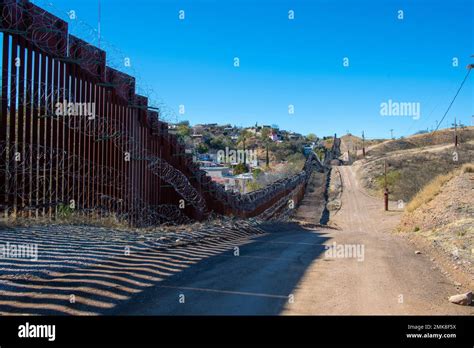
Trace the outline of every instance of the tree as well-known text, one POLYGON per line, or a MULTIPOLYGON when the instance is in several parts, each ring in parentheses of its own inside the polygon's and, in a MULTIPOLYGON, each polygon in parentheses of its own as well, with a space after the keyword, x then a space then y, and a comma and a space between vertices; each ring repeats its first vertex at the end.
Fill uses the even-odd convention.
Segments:
POLYGON ((206 143, 209 145, 209 148, 219 150, 225 150, 226 147, 230 147, 230 139, 222 135, 218 135, 220 136, 211 136, 206 143))
POLYGON ((233 175, 238 175, 243 173, 247 173, 248 170, 246 165, 243 163, 238 163, 233 169, 233 175))
POLYGON ((264 141, 268 139, 269 139, 270 136, 272 132, 272 129, 267 127, 261 130, 261 137, 262 141, 264 141))
POLYGON ((252 135, 249 131, 244 129, 240 133, 237 142, 240 144, 242 144, 244 151, 245 149, 245 143, 252 135))
POLYGON ((265 160, 266 164, 266 168, 269 168, 269 142, 267 141, 265 145, 266 155, 265 160))
POLYGON ((249 137, 250 139, 251 133, 246 130, 242 130, 240 133, 238 140, 238 143, 241 143, 243 148, 244 154, 244 163, 245 165, 247 160, 246 157, 246 142, 249 137))
POLYGON ((261 137, 265 147, 266 155, 266 156, 265 160, 266 164, 267 169, 269 166, 269 150, 270 136, 273 130, 270 128, 263 128, 261 132, 261 137))
POLYGON ((208 152, 209 150, 209 149, 206 144, 203 143, 199 143, 201 144, 197 145, 196 150, 199 152, 197 153, 203 154, 208 152))
POLYGON ((313 133, 309 133, 306 137, 307 140, 313 142, 315 142, 317 140, 317 136, 313 133))
POLYGON ((177 124, 177 135, 182 138, 189 137, 191 134, 191 129, 189 123, 189 121, 183 121, 177 124))
POLYGON ((253 169, 252 174, 254 179, 258 179, 258 177, 264 173, 262 169, 258 168, 254 168, 256 169, 253 169))

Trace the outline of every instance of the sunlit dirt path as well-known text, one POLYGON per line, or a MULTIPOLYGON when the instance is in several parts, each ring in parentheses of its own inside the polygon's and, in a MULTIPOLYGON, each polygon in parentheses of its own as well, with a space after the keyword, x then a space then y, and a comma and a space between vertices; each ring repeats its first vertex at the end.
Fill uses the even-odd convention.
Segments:
POLYGON ((332 176, 340 172, 343 184, 342 205, 341 209, 331 217, 330 222, 338 229, 328 229, 326 236, 330 239, 325 243, 330 246, 349 245, 364 247, 363 259, 359 257, 323 257, 314 261, 308 268, 294 292, 295 302, 285 306, 283 313, 288 314, 474 314, 472 307, 457 306, 448 302, 447 297, 457 292, 454 286, 440 271, 436 269, 428 256, 421 254, 415 254, 415 249, 402 238, 391 232, 396 227, 401 215, 391 203, 389 212, 383 211, 383 202, 368 195, 360 188, 351 166, 343 166, 333 170, 332 176))

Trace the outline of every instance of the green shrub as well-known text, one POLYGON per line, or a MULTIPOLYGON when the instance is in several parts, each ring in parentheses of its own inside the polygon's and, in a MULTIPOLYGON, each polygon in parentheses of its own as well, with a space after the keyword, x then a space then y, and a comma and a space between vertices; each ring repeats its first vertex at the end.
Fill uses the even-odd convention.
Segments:
POLYGON ((259 168, 254 169, 252 172, 254 180, 255 179, 257 179, 263 172, 264 171, 259 168))
POLYGON ((196 150, 197 148, 198 153, 203 154, 208 152, 209 150, 208 146, 202 143, 201 143, 197 146, 196 150))
POLYGON ((248 170, 247 166, 243 163, 240 163, 233 167, 233 173, 234 175, 238 175, 243 173, 247 173, 248 171, 248 170))
POLYGON ((74 210, 69 205, 63 204, 59 204, 57 208, 57 214, 58 218, 62 219, 66 219, 70 217, 72 214, 74 210))
POLYGON ((251 181, 246 184, 246 185, 248 192, 257 190, 263 187, 262 186, 262 185, 255 181, 251 181))
MULTIPOLYGON (((387 172, 387 186, 389 191, 393 191, 395 186, 397 185, 399 181, 401 176, 401 172, 398 170, 392 170, 387 172)), ((385 187, 385 174, 380 174, 382 175, 378 175, 375 179, 376 185, 379 190, 383 190, 385 187)))

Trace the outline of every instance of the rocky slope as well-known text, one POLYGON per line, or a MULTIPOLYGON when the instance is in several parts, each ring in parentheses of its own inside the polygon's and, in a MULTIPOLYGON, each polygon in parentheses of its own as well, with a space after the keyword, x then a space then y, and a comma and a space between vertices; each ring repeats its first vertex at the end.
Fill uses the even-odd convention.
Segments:
POLYGON ((399 230, 428 253, 432 254, 434 262, 436 258, 438 266, 451 275, 454 283, 460 288, 472 290, 474 275, 473 265, 474 261, 474 181, 473 164, 452 173, 452 178, 448 180, 435 192, 428 192, 427 188, 414 198, 425 201, 410 212, 405 212, 400 224, 399 230))

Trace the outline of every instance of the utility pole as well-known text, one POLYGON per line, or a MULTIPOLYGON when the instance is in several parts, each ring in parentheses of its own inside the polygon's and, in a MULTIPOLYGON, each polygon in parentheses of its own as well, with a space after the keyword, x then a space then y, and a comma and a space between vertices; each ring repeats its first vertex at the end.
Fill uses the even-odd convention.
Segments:
POLYGON ((394 139, 393 136, 393 129, 390 129, 391 135, 391 139, 393 140, 394 139))
POLYGON ((246 159, 247 161, 246 156, 246 138, 244 135, 243 140, 243 144, 244 160, 244 165, 246 168, 246 159))
POLYGON ((384 207, 385 211, 388 211, 388 194, 389 196, 387 181, 387 160, 384 160, 384 198, 384 207))
POLYGON ((266 167, 269 168, 269 143, 267 139, 266 144, 266 167))
POLYGON ((365 138, 364 131, 362 131, 362 153, 364 159, 365 157, 365 138))
POLYGON ((457 125, 456 116, 454 119, 454 143, 455 149, 457 149, 458 143, 457 129, 457 125))

